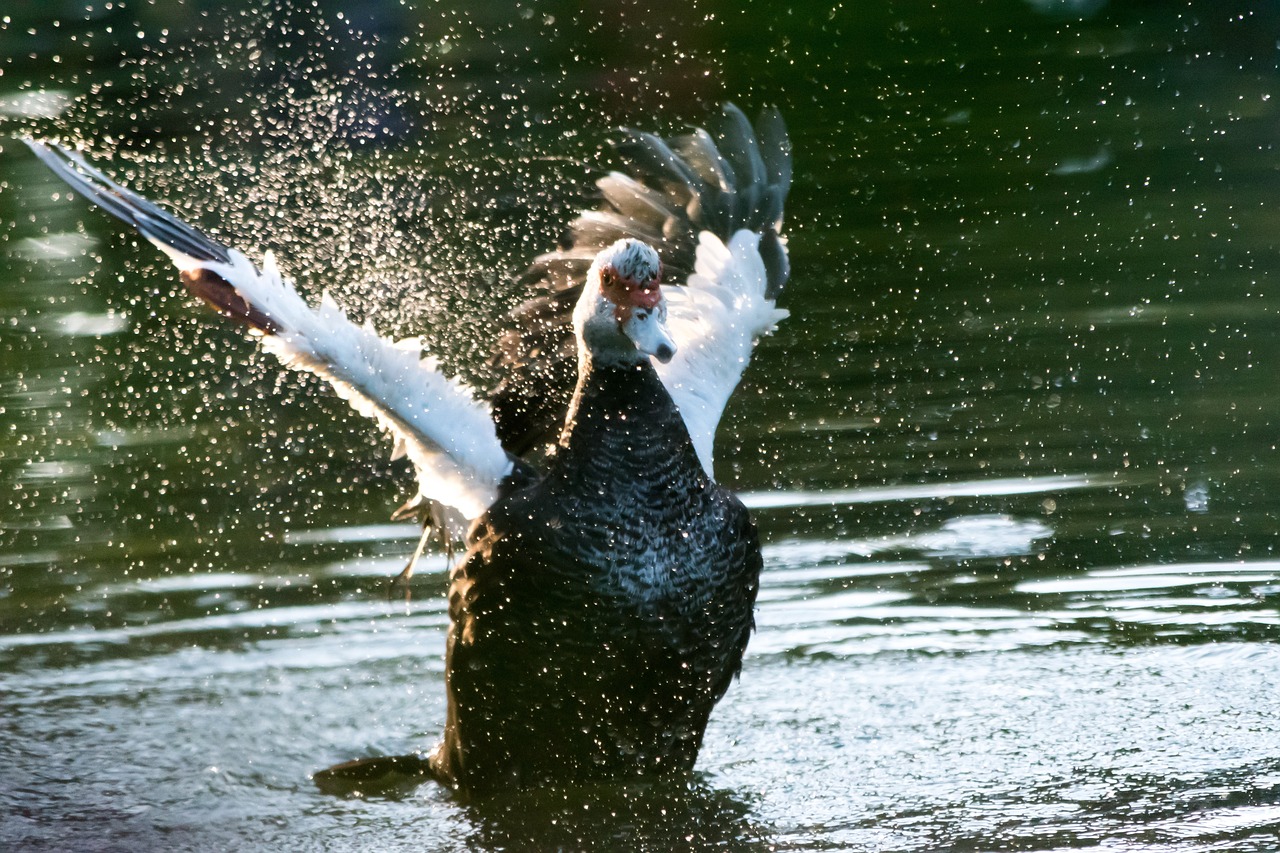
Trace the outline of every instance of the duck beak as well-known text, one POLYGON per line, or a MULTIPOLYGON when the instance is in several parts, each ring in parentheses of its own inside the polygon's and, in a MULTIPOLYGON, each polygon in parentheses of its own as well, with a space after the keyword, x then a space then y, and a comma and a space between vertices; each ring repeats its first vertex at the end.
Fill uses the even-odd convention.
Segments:
POLYGON ((620 325, 623 332, 634 344, 639 352, 653 357, 663 364, 669 363, 676 351, 676 345, 667 327, 665 302, 660 302, 653 307, 630 307, 620 325))

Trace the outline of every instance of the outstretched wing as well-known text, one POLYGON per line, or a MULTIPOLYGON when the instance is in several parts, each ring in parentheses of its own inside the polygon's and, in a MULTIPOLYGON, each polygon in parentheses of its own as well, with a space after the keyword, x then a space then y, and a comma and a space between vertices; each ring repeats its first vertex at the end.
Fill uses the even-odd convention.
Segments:
POLYGON ((479 515, 495 500, 500 482, 512 472, 513 462, 498 440, 491 414, 466 386, 441 372, 434 358, 423 359, 417 340, 394 342, 377 334, 368 324, 356 325, 325 293, 318 308, 312 308, 281 275, 270 252, 259 271, 241 252, 220 244, 107 177, 80 156, 57 145, 28 139, 32 151, 71 187, 107 211, 130 224, 173 259, 187 288, 226 316, 243 323, 261 336, 261 345, 289 367, 313 373, 325 380, 360 413, 372 418, 393 435, 396 456, 408 455, 415 467, 422 495, 455 508, 470 519, 479 515))
POLYGON ((557 438, 576 377, 577 357, 570 319, 589 265, 599 251, 622 237, 642 239, 657 248, 664 264, 664 281, 685 286, 667 289, 678 352, 675 360, 659 372, 681 411, 705 469, 711 474, 713 437, 727 401, 747 365, 755 339, 786 315, 774 308, 789 275, 789 261, 780 228, 791 177, 790 146, 781 116, 774 108, 763 112, 754 128, 737 106, 724 104, 722 128, 715 137, 702 129, 668 140, 630 129, 617 149, 630 166, 628 173, 612 172, 596 182, 602 197, 598 209, 582 213, 571 225, 564 248, 537 258, 526 274, 542 292, 515 309, 515 328, 500 339, 493 361, 503 379, 493 395, 494 416, 503 445, 516 455, 539 450, 557 438))

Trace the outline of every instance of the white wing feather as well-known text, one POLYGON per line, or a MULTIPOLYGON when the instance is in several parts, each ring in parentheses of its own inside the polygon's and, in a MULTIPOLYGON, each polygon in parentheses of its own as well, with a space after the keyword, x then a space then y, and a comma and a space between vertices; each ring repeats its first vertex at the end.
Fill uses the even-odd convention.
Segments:
POLYGON ((708 475, 713 477, 713 449, 715 433, 728 400, 748 364, 757 338, 774 330, 789 312, 777 308, 774 300, 765 297, 767 274, 759 250, 760 234, 744 229, 733 234, 727 246, 714 234, 706 230, 700 234, 694 273, 683 287, 663 287, 668 304, 668 324, 677 344, 677 353, 670 363, 656 366, 660 376, 681 413, 698 456, 708 475))
POLYGON ((192 259, 159 241, 153 240, 182 270, 207 269, 230 283, 242 298, 268 317, 280 332, 261 336, 261 345, 288 367, 313 373, 328 382, 358 412, 377 421, 394 438, 393 456, 407 455, 415 466, 421 494, 458 510, 469 519, 482 514, 495 499, 499 482, 512 471, 512 462, 498 440, 490 412, 464 384, 443 374, 434 358, 422 359, 420 342, 412 339, 398 342, 379 336, 369 325, 359 326, 352 322, 326 293, 318 308, 312 308, 280 274, 273 256, 268 252, 260 272, 241 252, 230 250, 231 264, 192 259))

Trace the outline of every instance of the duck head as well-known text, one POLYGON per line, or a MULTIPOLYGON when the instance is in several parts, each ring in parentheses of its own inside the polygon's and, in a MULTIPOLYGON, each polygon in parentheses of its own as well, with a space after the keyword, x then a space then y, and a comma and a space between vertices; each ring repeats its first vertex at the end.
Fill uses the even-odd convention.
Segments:
POLYGON ((643 241, 625 238, 599 252, 589 271, 584 288, 573 315, 574 327, 582 354, 596 364, 633 365, 645 361, 651 356, 666 364, 673 356, 677 347, 667 328, 667 306, 660 287, 662 266, 657 252, 643 241))

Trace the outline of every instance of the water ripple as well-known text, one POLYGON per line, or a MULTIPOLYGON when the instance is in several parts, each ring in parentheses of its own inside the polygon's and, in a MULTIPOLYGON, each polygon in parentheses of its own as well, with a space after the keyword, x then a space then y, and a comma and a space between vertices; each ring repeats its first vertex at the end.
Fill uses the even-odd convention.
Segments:
POLYGON ((759 492, 746 492, 739 495, 745 505, 752 509, 771 509, 818 506, 879 503, 883 502, 970 497, 993 497, 1105 488, 1117 485, 1121 481, 1111 476, 1080 474, 1031 477, 1019 477, 933 483, 914 485, 899 485, 815 491, 803 490, 759 492))

